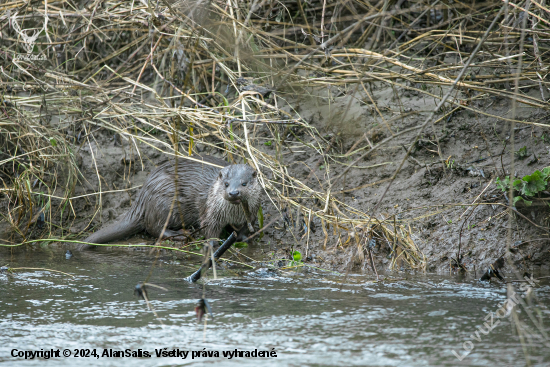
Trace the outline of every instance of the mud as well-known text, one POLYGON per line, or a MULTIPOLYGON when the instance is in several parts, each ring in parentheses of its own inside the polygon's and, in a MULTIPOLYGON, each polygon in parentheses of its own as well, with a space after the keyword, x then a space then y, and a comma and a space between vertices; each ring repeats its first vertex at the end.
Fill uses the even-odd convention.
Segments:
MULTIPOLYGON (((493 262, 505 253, 508 222, 506 199, 495 184, 496 177, 508 176, 512 168, 511 152, 526 146, 527 156, 514 158, 513 169, 516 176, 526 175, 550 165, 550 129, 538 126, 516 123, 513 144, 510 138, 510 124, 496 117, 512 118, 511 105, 508 100, 495 98, 477 99, 461 92, 466 106, 471 103, 487 114, 482 116, 462 108, 445 117, 450 110, 439 111, 434 118, 440 122, 428 125, 388 191, 389 179, 399 166, 418 131, 401 132, 421 125, 437 102, 413 91, 396 89, 372 83, 369 88, 372 99, 359 89, 330 87, 323 90, 311 89, 285 97, 287 102, 279 98, 278 105, 289 111, 294 110, 333 143, 328 155, 329 168, 316 165, 320 156, 299 149, 285 150, 281 156, 291 175, 304 180, 313 173, 310 183, 315 188, 327 189, 326 184, 371 146, 395 134, 395 138, 362 160, 339 181, 332 193, 341 201, 379 219, 392 218, 409 229, 415 242, 426 257, 428 271, 451 271, 460 246, 460 255, 467 270, 479 275, 493 262), (383 196, 380 206, 374 212, 374 207, 383 196), (464 206, 474 203, 484 203, 476 207, 464 206), (345 156, 353 148, 357 153, 345 156)), ((153 143, 148 145, 114 136, 113 132, 100 128, 74 146, 83 178, 76 184, 73 196, 87 195, 100 188, 105 193, 100 196, 90 195, 73 201, 69 223, 70 232, 82 238, 106 223, 119 219, 130 207, 139 189, 152 169, 165 160, 153 143)), ((355 247, 345 243, 348 233, 330 229, 327 242, 318 219, 314 218, 309 240, 296 228, 285 226, 281 219, 267 230, 263 239, 251 245, 269 249, 272 258, 289 258, 292 251, 299 250, 309 264, 332 270, 372 271, 367 261, 357 257, 355 247)), ((515 214, 511 224, 511 243, 518 248, 512 256, 517 266, 529 271, 548 270, 550 263, 550 242, 547 238, 550 212, 543 201, 531 207, 517 206, 521 215, 515 214)), ((378 271, 386 269, 390 262, 390 247, 381 241, 372 251, 378 271)), ((546 122, 547 114, 543 111, 519 104, 515 119, 546 122)), ((262 202, 265 224, 281 214, 267 197, 262 202)), ((199 153, 225 158, 217 149, 199 143, 196 148, 199 153)), ((254 138, 269 140, 268 128, 260 125, 254 131, 254 138)), ((274 155, 274 147, 260 143, 259 149, 274 155)), ((44 236, 44 230, 34 230, 32 237, 44 236)), ((295 142, 290 135, 287 142, 289 147, 295 142)), ((533 87, 528 93, 535 95, 538 91, 533 87)))
MULTIPOLYGON (((337 185, 339 200, 380 219, 395 217, 397 221, 410 227, 415 242, 427 258, 429 271, 451 271, 454 267, 451 259, 457 259, 459 244, 462 261, 468 271, 480 275, 493 262, 505 253, 508 229, 507 200, 495 183, 496 178, 509 175, 512 168, 511 152, 526 146, 527 154, 521 158, 516 154, 513 160, 515 176, 521 177, 550 165, 550 130, 539 126, 516 124, 513 145, 510 139, 510 125, 497 117, 512 118, 511 104, 505 99, 486 98, 472 102, 488 115, 482 115, 460 109, 436 124, 428 126, 385 195, 389 182, 371 185, 391 177, 399 166, 416 135, 417 130, 400 135, 359 163, 362 169, 352 168, 337 185), (474 203, 483 203, 475 208, 462 205, 474 203), (378 211, 372 211, 383 195, 378 211), (438 153, 438 141, 441 152, 441 159, 438 153), (353 189, 370 184, 371 187, 353 189)), ((377 110, 364 93, 329 88, 329 96, 308 97, 297 100, 298 110, 305 119, 310 121, 324 133, 337 135, 335 151, 343 155, 356 144, 355 149, 368 146, 407 129, 421 125, 437 102, 408 91, 398 91, 374 85, 370 94, 377 106, 377 110)), ((518 211, 527 218, 515 214, 511 224, 511 243, 517 250, 512 256, 516 265, 525 270, 548 269, 550 262, 550 242, 548 238, 550 212, 545 202, 535 202, 530 208, 517 204, 518 211)), ((314 250, 323 258, 322 265, 341 270, 349 266, 370 270, 368 262, 353 259, 354 250, 338 244, 337 235, 328 240, 327 251, 314 250)), ((520 104, 516 111, 516 120, 547 122, 546 112, 520 104)), ((286 158, 299 177, 303 160, 310 168, 317 158, 300 156, 286 158)), ((389 264, 387 245, 374 248, 375 260, 383 268, 389 264)), ((333 164, 328 176, 325 171, 318 170, 319 182, 326 182, 344 169, 341 164, 333 164)), ((314 234, 312 243, 323 243, 321 230, 314 234)), ((350 164, 362 153, 340 160, 350 164)), ((434 120, 441 119, 446 113, 437 113, 434 120)), ((534 96, 539 92, 533 88, 529 93, 534 96)), ((301 177, 310 174, 304 170, 301 177)))

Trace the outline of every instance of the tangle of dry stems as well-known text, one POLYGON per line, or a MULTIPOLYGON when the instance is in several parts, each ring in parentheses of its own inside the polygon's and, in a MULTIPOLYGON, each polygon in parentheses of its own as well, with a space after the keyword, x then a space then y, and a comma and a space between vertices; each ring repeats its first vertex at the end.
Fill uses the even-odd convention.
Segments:
MULTIPOLYGON (((16 0, 0 4, 0 147, 0 179, 7 208, 2 217, 24 241, 32 234, 32 225, 41 220, 47 224, 42 236, 66 236, 76 216, 72 205, 79 199, 101 210, 101 195, 114 191, 134 190, 135 186, 112 190, 101 186, 101 172, 96 171, 96 182, 86 183, 79 169, 78 152, 86 145, 92 147, 96 133, 108 131, 132 146, 138 168, 144 168, 143 147, 188 160, 198 153, 197 144, 224 152, 231 161, 252 160, 260 172, 260 180, 277 210, 301 211, 304 218, 319 217, 326 237, 329 226, 353 234, 363 230, 391 245, 412 268, 425 269, 426 261, 413 240, 409 228, 393 218, 379 219, 336 199, 332 174, 354 166, 340 162, 343 157, 355 159, 361 152, 375 149, 370 145, 343 155, 333 150, 331 137, 324 137, 316 128, 287 105, 285 97, 293 93, 331 86, 346 91, 375 82, 438 100, 445 94, 503 3, 497 0, 476 3, 413 1, 299 1, 239 1, 229 0, 197 1, 93 1, 83 7, 72 1, 25 2, 16 0), (318 155, 323 163, 328 184, 292 177, 282 156, 294 148, 318 155), (266 139, 258 134, 263 129, 275 146, 276 154, 268 154, 263 148, 266 139), (45 61, 32 61, 19 55, 30 53, 45 55, 45 61), (41 26, 46 29, 35 40, 25 36, 41 26), (286 140, 293 138, 291 149, 286 140)), ((548 62, 550 10, 543 3, 532 2, 528 10, 522 1, 509 4, 510 10, 489 35, 454 93, 440 112, 445 117, 460 108, 489 116, 476 102, 489 98, 503 98, 548 111, 548 62), (524 29, 527 39, 519 52, 520 26, 526 16, 532 26, 524 29), (523 91, 533 87, 540 89, 540 97, 523 91), (521 55, 523 66, 519 72, 516 67, 521 55), (510 88, 512 81, 518 81, 519 88, 510 88)), ((492 116, 503 123, 512 122, 548 127, 545 122, 492 116)))

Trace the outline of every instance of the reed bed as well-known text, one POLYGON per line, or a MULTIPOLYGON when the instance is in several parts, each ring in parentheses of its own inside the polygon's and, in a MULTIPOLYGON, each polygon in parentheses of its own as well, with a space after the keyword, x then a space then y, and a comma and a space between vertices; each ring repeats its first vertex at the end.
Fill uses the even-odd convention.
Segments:
MULTIPOLYGON (((394 87, 396 93, 408 91, 443 103, 432 122, 443 121, 459 108, 487 116, 479 101, 489 98, 505 98, 546 111, 548 95, 549 8, 535 1, 465 3, 458 1, 261 0, 247 1, 222 0, 204 1, 25 1, 19 0, 0 3, 0 93, 0 174, 3 209, 1 218, 15 235, 6 244, 21 244, 34 237, 76 238, 81 234, 69 232, 70 223, 78 216, 73 204, 80 199, 101 210, 102 197, 110 191, 101 186, 100 171, 91 185, 80 172, 77 151, 94 140, 94 133, 107 130, 135 148, 137 166, 143 165, 140 149, 154 149, 167 156, 191 157, 199 152, 196 146, 209 146, 225 152, 228 161, 248 161, 259 170, 259 178, 275 207, 290 223, 320 218, 326 247, 330 232, 348 232, 347 241, 338 236, 340 247, 355 246, 360 257, 364 258, 373 239, 389 245, 396 265, 398 257, 414 269, 425 269, 427 261, 414 241, 410 228, 392 218, 380 219, 338 200, 335 184, 352 165, 343 160, 358 159, 376 147, 360 147, 344 154, 334 150, 335 136, 324 136, 287 103, 293 94, 331 86, 341 88, 346 94, 360 89, 368 95, 373 82, 394 87), (295 148, 319 157, 319 166, 324 167, 327 183, 295 178, 282 157, 295 148), (258 131, 265 131, 276 154, 267 153, 258 131), (532 87, 540 91, 540 96, 525 93, 532 87), (472 52, 481 41, 482 45, 472 59, 472 52), (77 187, 83 187, 85 193, 74 194, 77 187), (285 142, 291 136, 293 148, 285 142)), ((501 122, 548 126, 541 116, 531 120, 492 116, 501 122)))

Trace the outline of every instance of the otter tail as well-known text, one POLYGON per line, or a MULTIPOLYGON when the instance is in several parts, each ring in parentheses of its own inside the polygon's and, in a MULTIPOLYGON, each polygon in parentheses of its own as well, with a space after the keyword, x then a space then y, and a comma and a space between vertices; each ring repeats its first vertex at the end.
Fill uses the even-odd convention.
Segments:
MULTIPOLYGON (((100 244, 107 243, 113 241, 120 240, 142 231, 144 227, 140 220, 132 217, 131 215, 125 215, 121 220, 97 231, 85 239, 84 242, 100 244)), ((93 247, 93 245, 82 244, 78 249, 87 249, 93 247)))

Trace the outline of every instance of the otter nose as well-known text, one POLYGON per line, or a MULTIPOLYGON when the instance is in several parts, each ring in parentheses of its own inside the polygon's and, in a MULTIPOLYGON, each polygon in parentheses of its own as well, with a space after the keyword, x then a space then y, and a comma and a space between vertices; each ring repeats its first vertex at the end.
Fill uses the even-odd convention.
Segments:
POLYGON ((236 197, 240 195, 240 192, 238 190, 234 190, 234 191, 229 192, 229 196, 232 197, 236 197))

